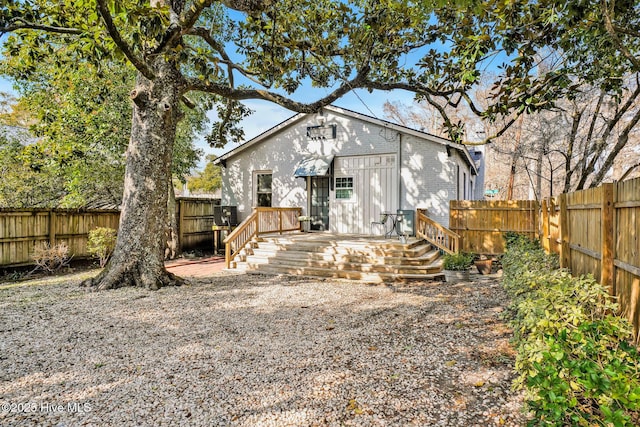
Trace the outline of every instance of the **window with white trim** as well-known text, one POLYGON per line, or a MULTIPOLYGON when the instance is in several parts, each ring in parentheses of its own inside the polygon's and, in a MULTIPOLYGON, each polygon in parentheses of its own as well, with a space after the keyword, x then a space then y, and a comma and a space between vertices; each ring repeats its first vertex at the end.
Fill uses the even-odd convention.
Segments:
POLYGON ((353 195, 353 177, 335 177, 335 199, 351 199, 353 195))
POLYGON ((272 207, 272 173, 256 173, 256 206, 261 207, 272 207))

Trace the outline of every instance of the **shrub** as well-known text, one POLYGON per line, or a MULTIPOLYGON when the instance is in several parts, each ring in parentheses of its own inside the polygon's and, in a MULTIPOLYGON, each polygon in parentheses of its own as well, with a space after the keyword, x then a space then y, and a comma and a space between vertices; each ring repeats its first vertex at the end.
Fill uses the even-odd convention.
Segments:
POLYGON ((98 258, 99 264, 101 268, 105 266, 115 247, 117 232, 113 228, 98 227, 89 232, 87 248, 88 252, 98 258))
POLYGON ((48 242, 39 245, 35 246, 31 256, 32 259, 35 264, 35 268, 28 274, 30 274, 38 270, 43 270, 51 274, 63 267, 68 267, 73 256, 69 256, 69 249, 67 245, 63 243, 53 246, 48 242))
POLYGON ((524 387, 527 393, 527 403, 535 418, 528 425, 632 426, 640 424, 640 357, 636 348, 629 344, 631 337, 631 327, 625 319, 614 315, 617 307, 611 301, 606 290, 590 276, 574 278, 568 272, 557 269, 557 258, 544 253, 539 245, 519 236, 507 241, 507 252, 503 259, 504 276, 503 283, 512 298, 510 323, 514 330, 514 342, 517 352, 515 368, 519 375, 515 383, 517 387, 524 387))
POLYGON ((469 253, 459 252, 461 253, 449 254, 445 254, 443 258, 443 267, 445 270, 456 271, 464 271, 469 269, 473 265, 474 257, 473 253, 469 253))

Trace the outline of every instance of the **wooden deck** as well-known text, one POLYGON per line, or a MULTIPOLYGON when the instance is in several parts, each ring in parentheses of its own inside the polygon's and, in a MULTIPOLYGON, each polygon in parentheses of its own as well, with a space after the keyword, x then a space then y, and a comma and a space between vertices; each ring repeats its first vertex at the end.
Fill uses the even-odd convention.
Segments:
POLYGON ((321 233, 297 233, 263 235, 256 239, 252 246, 237 264, 237 267, 252 272, 271 274, 286 274, 359 280, 376 283, 387 282, 425 280, 441 280, 442 274, 440 252, 423 240, 411 236, 403 243, 397 237, 387 238, 380 236, 321 233))

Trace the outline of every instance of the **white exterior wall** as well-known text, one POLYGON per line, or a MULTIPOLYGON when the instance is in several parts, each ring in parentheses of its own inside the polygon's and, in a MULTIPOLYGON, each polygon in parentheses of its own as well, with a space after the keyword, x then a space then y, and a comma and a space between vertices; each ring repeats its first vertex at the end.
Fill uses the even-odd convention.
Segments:
POLYGON ((400 204, 402 209, 410 209, 423 208, 427 209, 429 217, 448 227, 449 219, 449 200, 456 198, 456 184, 455 180, 456 168, 456 161, 454 157, 449 157, 445 146, 435 142, 426 141, 413 136, 404 135, 402 139, 401 162, 401 179, 402 187, 400 204))
MULTIPOLYGON (((312 155, 330 156, 335 155, 340 157, 367 154, 396 154, 398 147, 398 137, 397 132, 372 124, 325 110, 326 125, 336 124, 336 139, 312 140, 306 136, 307 126, 317 126, 315 115, 310 115, 226 160, 226 168, 222 168, 223 205, 238 206, 238 221, 244 220, 251 212, 256 203, 254 185, 254 170, 273 171, 272 197, 272 205, 282 207, 302 207, 305 215, 307 211, 307 202, 306 179, 293 177, 294 171, 299 162, 312 155)), ((335 199, 335 191, 331 191, 330 202, 335 199)))
MULTIPOLYGON (((357 175, 360 181, 354 188, 359 206, 335 199, 335 187, 330 192, 330 228, 332 232, 368 234, 370 222, 379 220, 379 211, 386 210, 426 208, 430 217, 445 226, 449 224, 449 201, 464 193, 462 183, 457 180, 456 165, 467 174, 467 181, 475 179, 459 151, 451 148, 451 157, 447 153, 445 145, 352 117, 325 110, 326 125, 337 124, 336 139, 312 140, 306 136, 307 126, 317 126, 316 116, 309 115, 295 122, 227 159, 226 168, 222 168, 222 205, 234 205, 238 207, 238 220, 243 220, 250 214, 255 204, 255 171, 269 171, 273 172, 272 205, 282 207, 301 207, 307 215, 307 200, 306 179, 293 177, 294 171, 300 161, 313 155, 329 156, 334 154, 334 176, 356 176, 348 168, 363 168, 357 175), (394 169, 384 168, 386 186, 383 190, 376 180, 380 180, 382 172, 375 165, 376 158, 394 158, 394 169), (359 222, 358 227, 341 225, 347 217, 359 222), (389 183, 397 190, 389 189, 389 183)), ((468 198, 473 199, 471 188, 468 188, 468 198)))

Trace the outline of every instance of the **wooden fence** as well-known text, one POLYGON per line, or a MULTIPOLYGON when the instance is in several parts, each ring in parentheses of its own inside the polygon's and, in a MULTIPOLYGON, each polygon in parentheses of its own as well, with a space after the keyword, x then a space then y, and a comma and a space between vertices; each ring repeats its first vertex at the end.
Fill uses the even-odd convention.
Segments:
POLYGON ((616 299, 620 306, 621 313, 633 323, 636 342, 640 342, 640 178, 617 183, 605 184, 600 187, 562 195, 554 198, 543 200, 540 206, 534 201, 452 201, 450 205, 450 229, 462 237, 461 250, 481 254, 500 254, 504 252, 503 234, 509 230, 526 234, 533 238, 539 238, 546 251, 559 254, 561 266, 569 269, 575 275, 592 274, 616 299))
POLYGON ((504 253, 504 241, 503 236, 505 232, 511 231, 525 234, 535 239, 538 239, 538 206, 536 201, 525 200, 517 201, 450 201, 450 218, 449 227, 452 231, 461 236, 461 250, 478 254, 495 255, 504 253))
MULTIPOLYGON (((0 266, 19 265, 29 264, 34 246, 45 243, 56 244, 65 243, 69 248, 69 252, 76 258, 88 257, 87 242, 89 231, 100 226, 118 229, 120 211, 116 210, 33 209, 0 209, 0 266)), ((213 207, 218 200, 206 199, 178 198, 176 206, 179 221, 178 228, 183 250, 206 246, 211 247, 212 243, 213 207)))
POLYGON ((592 274, 617 300, 621 313, 633 323, 636 342, 640 341, 640 178, 617 183, 605 184, 600 187, 567 194, 543 201, 541 212, 542 244, 547 251, 559 254, 561 266, 569 269, 575 275, 592 274))
POLYGON ((189 198, 177 198, 176 203, 176 207, 178 220, 179 240, 182 251, 200 248, 212 248, 213 236, 212 226, 214 225, 214 206, 219 206, 219 199, 189 198))
POLYGON ((118 228, 119 216, 119 210, 77 210, 55 209, 0 209, 0 265, 26 264, 30 262, 30 256, 35 246, 47 243, 54 245, 65 243, 69 248, 69 252, 77 258, 87 256, 87 238, 89 231, 97 227, 118 228))

